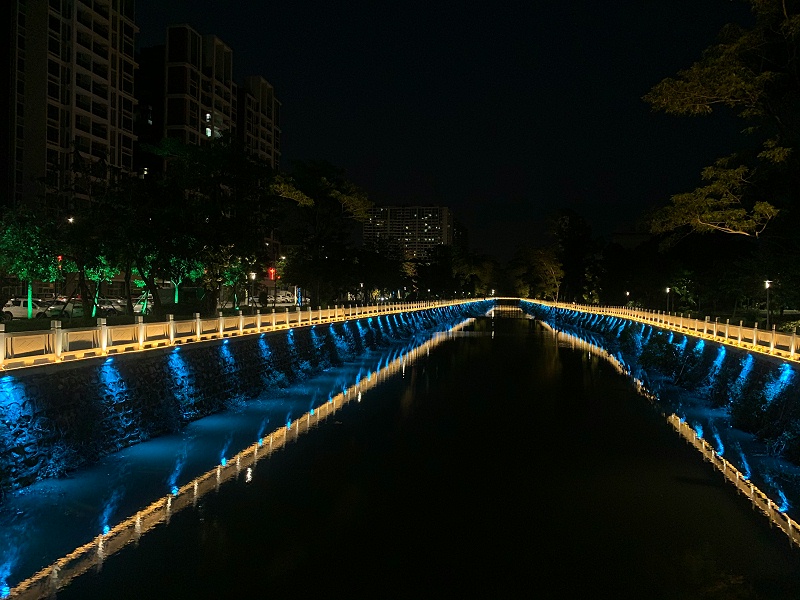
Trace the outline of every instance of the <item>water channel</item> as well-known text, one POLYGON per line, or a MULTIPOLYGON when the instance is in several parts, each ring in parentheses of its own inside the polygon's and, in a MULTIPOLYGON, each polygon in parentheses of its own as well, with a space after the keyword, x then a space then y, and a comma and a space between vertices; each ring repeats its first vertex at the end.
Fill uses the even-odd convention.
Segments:
POLYGON ((303 597, 319 594, 390 598, 445 594, 474 597, 623 598, 800 598, 800 552, 687 445, 624 376, 598 354, 586 351, 520 313, 505 311, 436 337, 415 351, 408 346, 383 350, 283 392, 193 424, 184 432, 133 447, 70 479, 37 485, 9 500, 4 510, 3 534, 19 539, 12 573, 30 575, 89 541, 90 566, 62 588, 53 582, 50 595, 59 599, 132 598, 265 598, 288 593, 303 597), (136 524, 137 535, 112 553, 91 545, 98 535, 165 493, 168 501, 152 528, 136 524), (285 433, 269 452, 266 434, 281 426, 285 433), (305 413, 305 426, 290 421, 305 413))

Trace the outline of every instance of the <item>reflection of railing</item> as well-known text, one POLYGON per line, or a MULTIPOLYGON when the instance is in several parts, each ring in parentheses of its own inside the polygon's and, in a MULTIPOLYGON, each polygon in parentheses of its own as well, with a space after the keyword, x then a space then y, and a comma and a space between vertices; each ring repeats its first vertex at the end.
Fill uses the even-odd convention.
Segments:
POLYGON ((537 300, 528 301, 552 307, 594 314, 613 316, 649 324, 711 340, 797 361, 797 336, 796 331, 790 334, 777 332, 774 323, 770 331, 760 330, 756 323, 751 327, 744 327, 742 320, 738 325, 730 324, 729 319, 723 324, 716 319, 712 322, 708 317, 702 320, 683 315, 657 311, 650 311, 620 307, 605 307, 559 303, 537 300))
POLYGON ((672 414, 668 418, 668 422, 692 445, 703 454, 704 458, 717 468, 740 492, 749 498, 753 506, 759 509, 790 538, 791 542, 800 546, 800 525, 780 510, 776 504, 747 478, 733 465, 717 453, 711 445, 704 439, 700 437, 694 429, 676 415, 672 414))
MULTIPOLYGON (((732 464, 717 453, 709 443, 697 434, 695 430, 673 412, 667 419, 680 435, 702 453, 703 457, 715 467, 742 493, 750 498, 751 503, 760 510, 789 537, 792 543, 800 546, 800 525, 779 509, 777 504, 758 488, 732 464)), ((560 337, 565 337, 574 347, 587 348, 591 353, 606 358, 620 373, 631 375, 626 367, 613 355, 603 348, 566 332, 556 330, 546 323, 541 323, 560 337)), ((639 393, 652 401, 656 397, 643 384, 641 380, 633 378, 639 393)))
POLYGON ((55 562, 11 589, 7 598, 31 600, 52 597, 73 580, 93 568, 99 568, 105 559, 132 542, 136 543, 143 535, 161 524, 168 524, 172 515, 197 503, 198 499, 211 492, 217 492, 221 484, 244 474, 245 483, 250 483, 254 475, 253 467, 256 463, 305 433, 352 400, 361 401, 364 393, 397 372, 401 372, 419 357, 449 337, 450 333, 461 329, 473 319, 467 319, 446 332, 438 332, 426 342, 402 354, 381 369, 367 376, 321 405, 259 440, 239 453, 181 487, 174 493, 161 498, 55 562))
POLYGON ((416 311, 475 302, 471 300, 439 301, 386 304, 366 306, 358 305, 290 311, 288 307, 282 311, 273 309, 270 313, 243 314, 241 310, 235 316, 224 316, 221 311, 216 317, 201 319, 197 312, 193 319, 177 321, 170 314, 165 322, 145 323, 142 316, 137 316, 133 324, 108 326, 105 318, 98 318, 96 326, 80 328, 62 328, 60 321, 52 320, 49 331, 5 332, 5 325, 0 323, 0 370, 34 366, 161 347, 285 329, 296 327, 344 321, 349 319, 416 311))

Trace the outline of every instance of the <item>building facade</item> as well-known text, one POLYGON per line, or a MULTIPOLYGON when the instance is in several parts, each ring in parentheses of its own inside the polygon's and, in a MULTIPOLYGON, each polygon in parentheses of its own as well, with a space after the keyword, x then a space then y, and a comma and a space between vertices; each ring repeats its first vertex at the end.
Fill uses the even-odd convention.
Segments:
POLYGON ((237 137, 244 147, 250 151, 257 160, 268 163, 273 169, 278 169, 280 162, 280 102, 276 99, 273 86, 261 76, 248 76, 239 88, 239 120, 237 126, 237 137))
POLYGON ((136 103, 134 96, 135 44, 134 0, 9 0, 11 16, 6 26, 10 30, 9 85, 11 92, 7 107, 9 117, 8 182, 10 205, 29 204, 52 214, 60 214, 92 201, 94 191, 115 172, 133 171, 134 134, 133 119, 136 103))
POLYGON ((365 247, 386 255, 405 260, 419 259, 424 260, 431 257, 434 251, 441 246, 453 246, 454 225, 453 216, 449 208, 438 206, 382 206, 370 208, 368 220, 364 223, 362 236, 365 247))

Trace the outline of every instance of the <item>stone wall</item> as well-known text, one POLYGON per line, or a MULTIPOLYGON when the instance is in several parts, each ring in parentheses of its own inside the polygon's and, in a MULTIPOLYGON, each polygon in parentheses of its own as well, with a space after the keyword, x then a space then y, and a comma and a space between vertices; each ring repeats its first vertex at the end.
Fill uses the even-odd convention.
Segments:
POLYGON ((81 361, 16 370, 0 377, 0 493, 47 478, 60 476, 113 452, 166 433, 176 432, 193 420, 224 410, 232 403, 245 402, 271 389, 286 387, 378 347, 408 339, 417 334, 451 326, 470 316, 485 314, 490 302, 477 302, 453 307, 432 309, 232 338, 81 361))

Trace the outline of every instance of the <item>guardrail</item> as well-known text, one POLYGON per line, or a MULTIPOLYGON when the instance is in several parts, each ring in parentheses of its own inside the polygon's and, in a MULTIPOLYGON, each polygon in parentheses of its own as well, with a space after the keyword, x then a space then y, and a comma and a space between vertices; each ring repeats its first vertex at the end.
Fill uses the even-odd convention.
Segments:
POLYGON ((64 329, 60 320, 52 320, 50 330, 15 332, 5 332, 5 324, 0 323, 0 371, 37 366, 162 347, 275 331, 297 327, 331 323, 366 317, 416 311, 475 302, 475 299, 368 305, 354 305, 291 311, 287 308, 283 311, 274 310, 262 314, 259 309, 253 314, 246 315, 240 310, 234 316, 224 316, 222 312, 211 318, 201 318, 199 313, 195 313, 192 319, 175 321, 173 315, 167 315, 167 321, 145 323, 143 316, 136 316, 133 324, 109 326, 105 318, 98 318, 95 326, 64 329))
POLYGON ((797 334, 796 330, 790 334, 777 332, 774 324, 771 330, 759 329, 756 322, 753 327, 745 327, 742 320, 738 325, 730 323, 728 318, 724 324, 717 319, 710 321, 709 316, 702 320, 681 314, 633 309, 622 307, 596 307, 584 305, 551 302, 539 300, 528 300, 542 305, 594 314, 613 316, 655 325, 667 329, 700 337, 714 341, 792 360, 797 360, 797 334))

